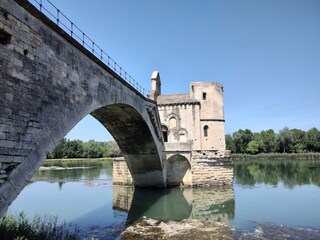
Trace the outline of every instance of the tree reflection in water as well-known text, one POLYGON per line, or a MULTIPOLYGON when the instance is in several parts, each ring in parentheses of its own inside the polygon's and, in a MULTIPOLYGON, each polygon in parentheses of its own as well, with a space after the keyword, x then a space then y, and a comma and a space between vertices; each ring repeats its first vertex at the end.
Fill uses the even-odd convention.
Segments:
POLYGON ((249 185, 253 186, 257 183, 261 183, 268 184, 275 186, 281 181, 286 187, 291 188, 297 185, 314 184, 320 187, 320 177, 319 173, 320 169, 320 162, 314 161, 295 161, 292 160, 288 161, 244 161, 234 162, 234 171, 235 183, 243 185, 249 185))

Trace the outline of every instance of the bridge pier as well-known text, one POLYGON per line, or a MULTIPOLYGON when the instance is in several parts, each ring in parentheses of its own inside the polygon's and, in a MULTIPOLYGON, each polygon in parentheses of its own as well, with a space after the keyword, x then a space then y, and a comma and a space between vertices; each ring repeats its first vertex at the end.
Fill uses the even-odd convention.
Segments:
MULTIPOLYGON (((185 187, 206 186, 222 186, 226 185, 230 186, 233 185, 233 166, 229 156, 218 157, 213 153, 209 151, 205 152, 206 151, 201 152, 193 151, 187 152, 171 151, 166 153, 166 159, 164 163, 164 173, 166 177, 166 182, 168 187, 187 186, 185 187)), ((113 185, 133 185, 132 177, 125 161, 123 158, 118 158, 113 163, 113 185)))

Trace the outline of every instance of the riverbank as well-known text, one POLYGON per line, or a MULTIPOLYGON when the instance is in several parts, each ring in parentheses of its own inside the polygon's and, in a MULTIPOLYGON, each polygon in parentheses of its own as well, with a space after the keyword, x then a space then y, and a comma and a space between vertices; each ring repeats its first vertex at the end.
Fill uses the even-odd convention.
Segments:
POLYGON ((253 240, 276 239, 282 240, 289 239, 320 239, 320 229, 300 228, 291 228, 286 226, 271 224, 272 223, 257 224, 256 228, 253 232, 249 232, 239 229, 234 229, 222 223, 210 221, 188 220, 184 220, 179 222, 173 221, 164 222, 151 219, 145 219, 128 227, 121 235, 119 239, 122 240, 133 240, 137 239, 148 240, 187 240, 191 239, 212 240, 231 240, 242 239, 253 240))
POLYGON ((90 163, 97 162, 110 161, 114 161, 112 160, 116 158, 67 158, 63 159, 46 159, 43 164, 43 166, 47 166, 58 165, 58 166, 62 164, 62 163, 65 164, 82 163, 90 163))
POLYGON ((58 223, 58 218, 51 216, 42 218, 37 215, 35 215, 30 221, 24 212, 20 212, 18 216, 10 215, 0 218, 0 238, 3 240, 10 240, 14 239, 19 240, 82 240, 81 236, 77 227, 70 224, 64 222, 61 224, 58 223))
POLYGON ((267 153, 265 154, 252 155, 248 154, 231 154, 231 157, 232 161, 236 161, 255 160, 273 160, 271 161, 278 160, 280 161, 285 160, 320 160, 320 153, 267 153))

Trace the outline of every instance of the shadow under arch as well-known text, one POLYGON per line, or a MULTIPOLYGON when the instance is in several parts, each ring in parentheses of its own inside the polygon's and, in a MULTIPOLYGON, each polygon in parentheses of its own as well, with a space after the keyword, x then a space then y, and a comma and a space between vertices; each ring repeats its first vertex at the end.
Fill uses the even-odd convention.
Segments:
POLYGON ((162 169, 161 159, 156 159, 160 157, 158 151, 154 138, 146 121, 140 113, 136 109, 129 105, 123 104, 111 104, 97 109, 90 114, 101 123, 111 134, 121 150, 123 154, 133 179, 135 187, 157 187, 152 180, 152 178, 157 178, 157 175, 163 176, 162 169))
POLYGON ((189 203, 183 194, 184 190, 179 188, 170 188, 166 189, 135 189, 133 195, 132 203, 129 210, 127 219, 127 223, 130 224, 142 219, 144 217, 165 221, 173 220, 178 221, 189 218, 192 211, 192 204, 189 203))
POLYGON ((167 186, 170 187, 174 187, 179 186, 184 184, 183 182, 183 178, 184 178, 187 172, 187 171, 191 169, 191 166, 189 160, 185 157, 179 154, 175 154, 167 159, 166 164, 165 162, 166 176, 167 186))

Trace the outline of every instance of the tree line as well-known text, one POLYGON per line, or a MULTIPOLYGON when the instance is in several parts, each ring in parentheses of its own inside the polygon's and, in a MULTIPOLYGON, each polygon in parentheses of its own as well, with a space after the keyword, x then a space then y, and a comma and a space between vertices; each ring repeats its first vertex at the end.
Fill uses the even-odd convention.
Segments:
POLYGON ((102 142, 91 140, 87 142, 84 142, 80 140, 71 140, 63 138, 59 143, 53 151, 47 155, 48 160, 49 159, 75 158, 92 158, 113 157, 120 156, 121 152, 118 146, 115 141, 102 142))
POLYGON ((233 153, 246 153, 250 154, 269 153, 299 153, 316 152, 320 152, 320 131, 316 128, 312 128, 308 131, 304 131, 299 129, 290 129, 287 127, 285 127, 277 133, 271 129, 265 131, 257 132, 253 132, 248 129, 241 129, 233 133, 232 135, 228 134, 225 136, 226 140, 226 148, 233 153))

